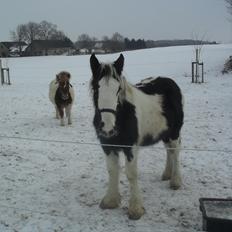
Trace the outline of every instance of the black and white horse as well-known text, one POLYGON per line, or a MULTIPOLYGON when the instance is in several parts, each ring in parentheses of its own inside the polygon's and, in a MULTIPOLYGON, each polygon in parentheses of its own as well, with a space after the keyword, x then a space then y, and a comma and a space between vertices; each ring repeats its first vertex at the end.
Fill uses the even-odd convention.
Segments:
POLYGON ((147 78, 135 86, 128 83, 122 74, 124 63, 124 58, 122 53, 114 63, 100 63, 93 53, 90 59, 90 64, 92 72, 91 87, 95 113, 93 122, 96 132, 106 156, 107 166, 109 177, 108 189, 104 197, 101 202, 100 207, 105 209, 118 207, 120 203, 119 184, 119 152, 122 151, 125 155, 125 161, 126 173, 130 186, 130 196, 128 212, 130 219, 139 219, 145 212, 137 181, 137 155, 139 146, 151 145, 161 140, 163 141, 167 150, 167 157, 166 166, 162 176, 162 180, 170 180, 170 187, 177 190, 181 185, 181 179, 179 167, 180 132, 183 122, 183 98, 180 89, 174 81, 168 78, 159 77, 157 78, 147 78), (105 146, 105 144, 115 145, 117 146, 105 146))
POLYGON ((58 73, 53 81, 50 82, 49 87, 49 97, 50 101, 54 104, 56 112, 56 118, 60 118, 60 125, 63 126, 65 125, 64 119, 65 113, 68 119, 68 124, 72 124, 71 111, 74 99, 74 90, 71 84, 70 85, 70 80, 71 76, 69 72, 65 71, 61 71, 63 72, 58 73))

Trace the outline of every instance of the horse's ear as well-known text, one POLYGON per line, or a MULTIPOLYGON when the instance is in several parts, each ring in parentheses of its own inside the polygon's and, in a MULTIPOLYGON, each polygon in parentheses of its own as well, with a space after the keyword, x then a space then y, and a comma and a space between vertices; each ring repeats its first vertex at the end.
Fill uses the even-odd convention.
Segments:
POLYGON ((119 57, 114 63, 114 66, 118 74, 121 75, 123 69, 124 63, 124 57, 121 53, 119 57))
POLYGON ((99 70, 100 64, 94 53, 93 53, 90 58, 90 64, 93 75, 94 77, 95 75, 93 74, 97 74, 95 73, 99 70))
POLYGON ((59 74, 56 74, 56 81, 59 81, 59 74))

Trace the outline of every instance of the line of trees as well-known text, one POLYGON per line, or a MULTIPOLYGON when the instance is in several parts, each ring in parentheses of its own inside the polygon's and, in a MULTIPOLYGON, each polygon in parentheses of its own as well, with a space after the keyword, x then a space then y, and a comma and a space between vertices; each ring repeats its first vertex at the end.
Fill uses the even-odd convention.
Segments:
POLYGON ((18 42, 25 42, 28 44, 32 42, 34 40, 69 40, 69 38, 65 35, 63 31, 57 29, 57 25, 51 23, 44 20, 39 23, 33 22, 29 22, 25 24, 21 24, 17 26, 16 30, 10 32, 12 40, 18 42))
MULTIPOLYGON (((35 40, 65 40, 71 41, 65 34, 63 31, 59 30, 55 24, 43 20, 39 23, 34 22, 30 22, 23 24, 19 24, 14 31, 11 31, 10 33, 12 41, 19 42, 19 47, 20 53, 22 48, 21 42, 25 42, 28 44, 35 40)), ((81 49, 84 48, 90 51, 95 48, 95 46, 98 41, 102 43, 100 48, 107 52, 114 52, 126 50, 130 50, 146 48, 146 44, 144 40, 140 39, 136 40, 137 39, 132 39, 124 38, 120 33, 116 32, 110 37, 104 35, 100 41, 97 37, 92 37, 87 34, 82 34, 78 36, 77 40, 74 44, 77 49, 81 49)))
MULTIPOLYGON (((77 40, 74 44, 78 50, 83 49, 87 49, 89 54, 96 49, 104 51, 106 53, 113 52, 117 52, 127 50, 143 49, 146 48, 167 46, 186 45, 193 45, 199 41, 189 40, 163 40, 157 41, 131 38, 133 39, 126 38, 116 31, 111 37, 104 36, 99 40, 98 38, 89 36, 88 34, 82 34, 78 36, 77 40), (99 47, 95 47, 98 43, 99 47)), ((11 37, 14 42, 25 42, 28 44, 35 40, 61 40, 70 42, 73 44, 71 40, 67 37, 63 31, 57 29, 57 25, 51 23, 44 20, 39 23, 34 22, 30 22, 23 24, 18 25, 15 31, 11 31, 11 37)), ((232 12, 232 0, 224 0, 229 4, 228 9, 232 12)), ((21 44, 19 50, 21 55, 21 44)), ((207 40, 205 43, 209 43, 207 40)))
MULTIPOLYGON (((104 35, 100 41, 102 42, 102 47, 100 47, 106 51, 116 52, 119 51, 128 50, 141 49, 146 48, 146 42, 142 39, 137 39, 139 40, 134 39, 124 38, 120 33, 116 32, 110 37, 104 35)), ((94 45, 95 46, 97 41, 99 41, 96 37, 92 37, 87 34, 83 34, 79 36, 77 41, 75 42, 75 46, 80 49, 85 48, 89 50, 94 49, 94 45)))
POLYGON ((101 40, 99 40, 95 37, 92 37, 87 34, 82 34, 80 35, 75 43, 75 46, 79 49, 85 48, 89 50, 92 50, 96 44, 97 41, 102 42, 102 47, 100 48, 106 51, 111 51, 113 52, 125 50, 124 39, 124 38, 120 33, 116 32, 111 36, 113 37, 109 38, 108 36, 103 36, 101 40))

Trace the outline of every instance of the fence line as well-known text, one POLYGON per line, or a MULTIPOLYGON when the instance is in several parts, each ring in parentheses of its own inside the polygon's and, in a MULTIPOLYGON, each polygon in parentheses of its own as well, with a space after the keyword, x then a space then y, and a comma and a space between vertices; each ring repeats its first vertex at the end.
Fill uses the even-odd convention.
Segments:
MULTIPOLYGON (((24 140, 38 142, 58 143, 67 144, 83 145, 96 146, 110 147, 121 148, 131 148, 135 146, 128 145, 126 145, 120 144, 122 145, 108 144, 103 144, 91 142, 72 141, 55 140, 51 139, 49 140, 47 139, 22 137, 18 136, 10 136, 0 135, 0 138, 3 139, 9 139, 24 140)), ((218 149, 200 148, 191 148, 181 147, 180 150, 185 151, 189 151, 208 152, 217 152, 228 153, 232 153, 232 150, 226 149, 218 149)), ((166 149, 170 150, 174 150, 177 148, 166 148, 162 147, 144 146, 137 146, 135 147, 141 148, 141 147, 146 148, 144 147, 148 148, 148 147, 153 150, 165 150, 166 152, 166 149)))

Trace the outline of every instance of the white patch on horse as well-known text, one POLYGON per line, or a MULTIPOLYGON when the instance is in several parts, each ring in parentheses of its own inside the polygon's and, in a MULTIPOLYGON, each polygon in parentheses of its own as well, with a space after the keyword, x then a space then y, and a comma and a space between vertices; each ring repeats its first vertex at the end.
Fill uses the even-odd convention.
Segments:
POLYGON ((130 88, 130 91, 127 91, 128 94, 125 96, 126 100, 127 100, 134 105, 135 105, 136 112, 136 116, 139 120, 138 121, 138 130, 139 134, 138 139, 139 137, 138 144, 136 145, 141 145, 141 144, 143 140, 144 136, 149 135, 153 137, 155 139, 162 131, 167 130, 167 122, 165 118, 163 116, 163 111, 161 106, 162 104, 162 96, 160 95, 152 95, 148 97, 147 94, 145 94, 141 91, 134 87, 128 83, 127 84, 127 88, 130 88))
MULTIPOLYGON (((117 80, 113 79, 112 78, 108 80, 107 78, 102 78, 99 82, 99 94, 98 105, 100 110, 109 109, 115 110, 116 112, 117 104, 117 92, 119 87, 119 83, 117 80), (110 89, 109 87, 110 85, 110 89)), ((114 129, 115 125, 115 119, 116 121, 115 115, 111 113, 106 111, 105 113, 103 110, 102 115, 102 119, 103 125, 102 130, 108 135, 110 131, 114 129)))

